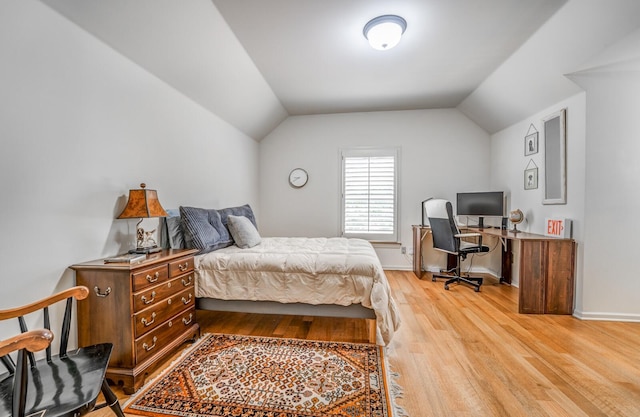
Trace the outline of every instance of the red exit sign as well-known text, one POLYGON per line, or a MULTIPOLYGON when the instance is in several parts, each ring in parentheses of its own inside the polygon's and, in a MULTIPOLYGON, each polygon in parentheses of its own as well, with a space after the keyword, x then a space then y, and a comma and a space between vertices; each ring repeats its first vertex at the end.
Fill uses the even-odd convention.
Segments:
POLYGON ((571 220, 562 218, 547 218, 546 221, 545 235, 550 236, 565 238, 571 238, 571 220))

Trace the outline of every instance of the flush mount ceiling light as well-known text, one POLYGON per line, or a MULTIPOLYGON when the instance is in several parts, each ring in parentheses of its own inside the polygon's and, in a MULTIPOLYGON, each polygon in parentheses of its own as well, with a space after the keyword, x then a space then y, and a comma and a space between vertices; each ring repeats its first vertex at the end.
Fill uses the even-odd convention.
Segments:
POLYGON ((402 35, 406 29, 407 25, 406 21, 402 17, 395 15, 383 15, 370 20, 364 27, 363 34, 373 48, 377 50, 387 50, 392 48, 398 44, 402 35))

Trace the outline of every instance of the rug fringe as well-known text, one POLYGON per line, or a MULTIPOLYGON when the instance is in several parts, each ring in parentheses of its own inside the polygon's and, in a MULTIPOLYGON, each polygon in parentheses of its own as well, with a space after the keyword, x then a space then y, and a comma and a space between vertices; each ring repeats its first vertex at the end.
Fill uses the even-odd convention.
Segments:
POLYGON ((404 390, 400 384, 396 381, 400 378, 400 374, 392 369, 388 361, 386 354, 384 358, 386 362, 387 361, 386 365, 388 372, 388 382, 391 399, 392 403, 391 405, 393 410, 392 413, 393 417, 409 417, 405 409, 397 403, 396 399, 402 399, 404 396, 404 390))

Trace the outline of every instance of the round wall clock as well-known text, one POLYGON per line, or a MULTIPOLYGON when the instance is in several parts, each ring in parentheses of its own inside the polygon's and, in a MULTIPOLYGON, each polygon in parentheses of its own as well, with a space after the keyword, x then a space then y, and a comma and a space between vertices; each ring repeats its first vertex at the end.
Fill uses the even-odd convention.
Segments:
POLYGON ((300 168, 295 168, 290 172, 289 177, 289 183, 292 187, 297 188, 301 188, 307 183, 308 179, 308 174, 304 169, 300 168))

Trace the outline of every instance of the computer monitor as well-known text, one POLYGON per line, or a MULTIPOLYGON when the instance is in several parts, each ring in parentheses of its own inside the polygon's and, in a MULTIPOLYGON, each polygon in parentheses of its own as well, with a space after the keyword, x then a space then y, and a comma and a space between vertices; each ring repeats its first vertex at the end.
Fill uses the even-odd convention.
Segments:
POLYGON ((484 228, 484 217, 500 217, 504 216, 504 193, 501 191, 495 191, 493 192, 473 192, 457 193, 457 200, 456 211, 457 215, 478 216, 478 227, 484 228))

